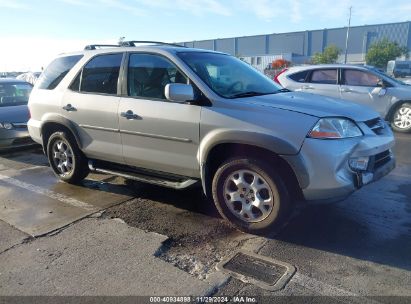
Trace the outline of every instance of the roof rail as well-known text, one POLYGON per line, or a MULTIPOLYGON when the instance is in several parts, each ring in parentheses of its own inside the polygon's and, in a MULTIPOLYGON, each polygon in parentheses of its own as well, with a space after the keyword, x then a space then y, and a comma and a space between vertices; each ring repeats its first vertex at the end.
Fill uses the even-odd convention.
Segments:
POLYGON ((172 43, 168 43, 155 41, 139 41, 133 40, 131 41, 123 41, 121 44, 121 46, 127 46, 132 47, 137 45, 135 44, 144 43, 148 43, 160 45, 166 45, 178 47, 185 47, 187 46, 172 43))
POLYGON ((97 48, 106 47, 118 47, 121 45, 109 44, 95 44, 91 45, 87 45, 84 49, 85 50, 96 50, 97 48))

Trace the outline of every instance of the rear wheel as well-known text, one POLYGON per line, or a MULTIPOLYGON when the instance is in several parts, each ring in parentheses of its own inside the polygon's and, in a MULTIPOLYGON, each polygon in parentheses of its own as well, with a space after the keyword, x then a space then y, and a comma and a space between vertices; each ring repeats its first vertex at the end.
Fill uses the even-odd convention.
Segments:
POLYGON ((72 136, 64 132, 55 132, 49 137, 47 148, 47 154, 50 165, 56 175, 62 180, 69 183, 76 183, 84 179, 89 173, 87 162, 72 136))
POLYGON ((404 103, 400 105, 399 105, 394 112, 392 118, 391 125, 393 129, 394 130, 398 132, 411 132, 411 104, 409 103, 404 103))
POLYGON ((270 163, 254 159, 246 159, 238 158, 229 160, 222 164, 217 171, 213 179, 212 188, 213 198, 216 206, 221 215, 228 220, 236 227, 241 230, 252 233, 264 233, 271 232, 280 227, 289 213, 291 204, 288 192, 281 178, 275 171, 270 163))

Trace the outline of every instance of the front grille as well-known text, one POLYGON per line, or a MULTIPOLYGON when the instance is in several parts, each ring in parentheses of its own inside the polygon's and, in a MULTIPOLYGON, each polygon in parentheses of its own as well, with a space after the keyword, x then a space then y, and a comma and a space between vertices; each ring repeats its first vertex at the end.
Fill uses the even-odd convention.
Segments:
POLYGON ((376 119, 369 120, 364 122, 374 133, 378 135, 382 135, 384 132, 384 130, 387 126, 385 122, 380 118, 374 118, 376 119))
POLYGON ((375 155, 374 158, 374 169, 376 169, 384 165, 390 161, 391 160, 392 154, 390 150, 387 150, 385 151, 375 155))

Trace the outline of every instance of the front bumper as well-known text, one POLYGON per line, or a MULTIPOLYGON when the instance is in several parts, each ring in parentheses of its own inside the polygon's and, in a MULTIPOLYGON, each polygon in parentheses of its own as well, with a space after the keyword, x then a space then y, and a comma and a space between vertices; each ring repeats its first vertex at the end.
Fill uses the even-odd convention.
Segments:
POLYGON ((384 135, 367 134, 361 137, 336 140, 322 140, 307 138, 304 143, 299 154, 294 157, 288 157, 288 161, 294 169, 301 186, 303 195, 306 200, 325 201, 330 202, 342 200, 358 189, 365 185, 375 181, 386 175, 395 168, 395 158, 391 150, 396 142, 391 131, 388 129, 384 135), (369 157, 369 164, 366 170, 362 171, 355 171, 350 168, 349 159, 353 157, 369 157), (303 174, 297 173, 304 166, 303 174))

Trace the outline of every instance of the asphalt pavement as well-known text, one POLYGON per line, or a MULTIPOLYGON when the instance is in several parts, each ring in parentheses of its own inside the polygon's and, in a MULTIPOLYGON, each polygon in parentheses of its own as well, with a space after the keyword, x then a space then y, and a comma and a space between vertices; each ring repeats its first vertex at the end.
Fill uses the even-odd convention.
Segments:
POLYGON ((182 191, 171 190, 133 182, 105 175, 90 175, 81 186, 63 184, 53 176, 40 150, 21 151, 0 156, 0 295, 163 295, 266 296, 270 299, 286 295, 335 299, 345 302, 389 302, 393 300, 385 296, 411 296, 411 157, 411 136, 407 134, 396 134, 397 140, 396 150, 397 168, 381 180, 365 187, 344 201, 331 204, 300 204, 290 221, 277 235, 268 237, 249 235, 235 230, 219 217, 213 205, 205 199, 198 188, 182 191), (244 277, 232 277, 216 269, 217 265, 239 250, 257 253, 261 256, 292 265, 296 270, 281 290, 270 291, 244 277))

